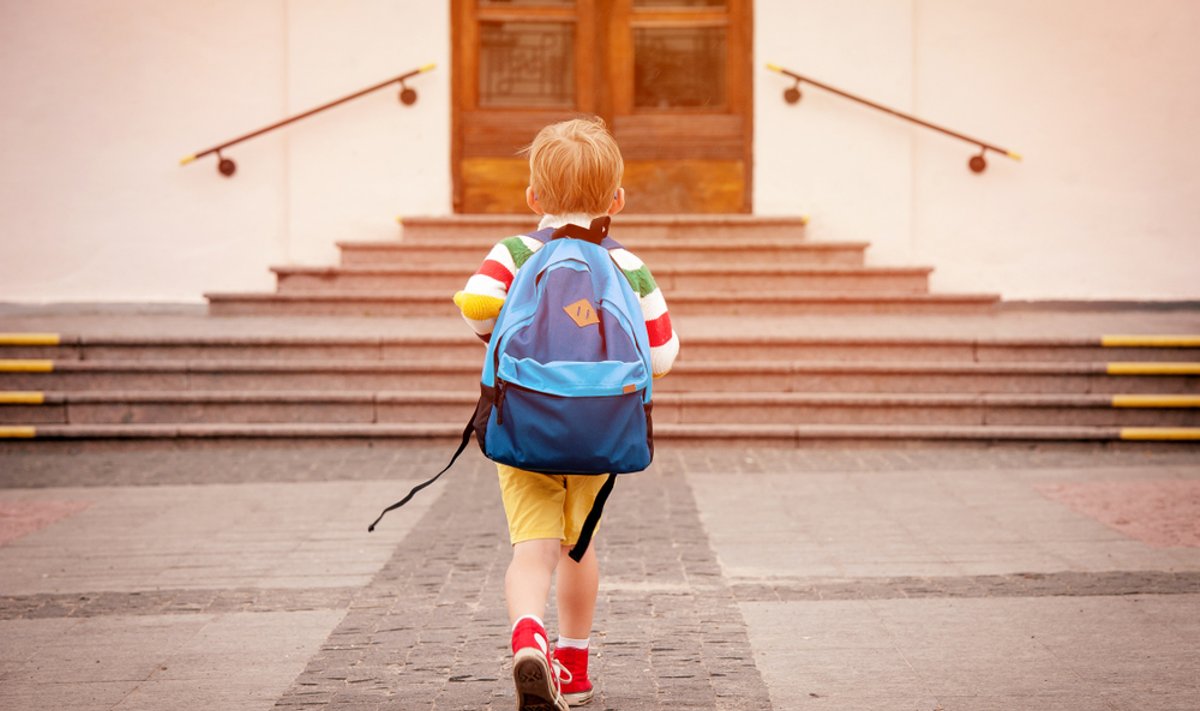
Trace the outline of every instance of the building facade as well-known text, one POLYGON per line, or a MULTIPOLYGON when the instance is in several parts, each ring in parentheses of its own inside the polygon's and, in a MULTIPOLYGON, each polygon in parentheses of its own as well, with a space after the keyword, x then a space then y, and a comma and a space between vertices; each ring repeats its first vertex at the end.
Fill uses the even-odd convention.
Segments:
POLYGON ((543 123, 583 112, 607 119, 625 151, 630 209, 643 212, 732 212, 809 216, 811 240, 870 240, 872 264, 931 264, 935 290, 995 291, 1010 299, 1200 300, 1200 178, 1193 165, 1200 150, 1200 47, 1200 3, 1156 0, 572 0, 416 2, 412 0, 214 0, 209 2, 4 0, 0 2, 0 231, 0 301, 200 301, 203 291, 270 289, 272 264, 332 264, 336 240, 397 239, 399 216, 521 211, 525 174, 518 151, 543 123), (212 156, 181 167, 179 158, 430 62, 437 68, 407 81, 419 99, 406 107, 393 87, 224 151, 239 166, 234 177, 219 176, 212 156), (966 168, 978 148, 805 84, 798 104, 782 98, 794 82, 766 68, 768 62, 1024 155, 1020 163, 990 151, 982 174, 966 168))

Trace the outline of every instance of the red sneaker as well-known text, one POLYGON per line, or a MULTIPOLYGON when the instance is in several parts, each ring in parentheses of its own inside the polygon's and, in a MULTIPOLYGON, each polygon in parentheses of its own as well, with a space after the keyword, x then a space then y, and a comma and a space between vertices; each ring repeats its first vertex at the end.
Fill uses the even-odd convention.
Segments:
POLYGON ((560 663, 567 672, 564 676, 565 681, 561 688, 562 693, 567 702, 572 706, 585 705, 593 699, 593 687, 588 677, 588 649, 564 648, 555 648, 553 655, 556 661, 560 663))
POLYGON ((551 659, 545 629, 533 619, 525 618, 518 622, 512 634, 513 664, 513 677, 515 685, 518 711, 569 711, 568 702, 562 697, 558 666, 551 659))

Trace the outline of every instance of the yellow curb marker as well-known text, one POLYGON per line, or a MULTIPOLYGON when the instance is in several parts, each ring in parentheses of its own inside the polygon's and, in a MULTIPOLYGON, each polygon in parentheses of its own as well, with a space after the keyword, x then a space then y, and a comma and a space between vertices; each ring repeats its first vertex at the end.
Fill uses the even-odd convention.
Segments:
POLYGON ((0 359, 0 372, 17 372, 21 373, 38 372, 48 373, 53 371, 55 363, 51 360, 0 359))
POLYGON ((0 392, 0 405, 6 404, 15 405, 41 405, 45 403, 45 394, 41 392, 9 391, 11 392, 0 392))
POLYGON ((1120 433, 1121 440, 1160 440, 1183 441, 1200 441, 1200 428, 1121 428, 1120 433))
POLYGON ((1200 395, 1113 395, 1112 400, 1112 406, 1119 408, 1200 408, 1200 395))
POLYGON ((9 438, 21 438, 25 439, 37 437, 35 427, 6 426, 0 426, 0 439, 9 438))
POLYGON ((1111 375, 1200 375, 1200 363, 1194 362, 1115 362, 1107 364, 1107 373, 1111 375))
POLYGON ((1200 335, 1108 335, 1101 338, 1102 347, 1134 347, 1157 348, 1195 348, 1200 347, 1200 335))
POLYGON ((57 346, 61 344, 61 338, 59 334, 53 333, 0 333, 0 345, 7 346, 57 346))

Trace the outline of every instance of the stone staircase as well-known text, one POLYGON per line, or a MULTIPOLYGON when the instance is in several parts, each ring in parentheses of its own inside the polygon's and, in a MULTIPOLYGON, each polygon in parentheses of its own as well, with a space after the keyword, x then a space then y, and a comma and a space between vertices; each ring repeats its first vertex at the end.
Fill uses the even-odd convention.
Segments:
MULTIPOLYGON (((862 266, 866 244, 805 242, 803 220, 728 216, 716 218, 622 217, 613 234, 647 261, 665 290, 684 345, 674 373, 655 384, 655 434, 660 443, 794 446, 816 442, 1108 442, 1120 440, 1200 440, 1200 335, 1105 337, 1100 334, 1047 335, 1045 327, 994 336, 990 319, 1003 310, 995 295, 930 295, 927 268, 873 268, 862 266), (861 325, 863 333, 824 333, 810 321, 785 322, 763 315, 765 304, 798 320, 813 312, 861 325), (927 328, 936 313, 942 334, 927 328)), ((477 397, 482 346, 467 330, 449 300, 498 237, 531 229, 528 219, 490 216, 407 220, 403 239, 394 243, 342 243, 342 265, 335 268, 276 268, 279 290, 273 294, 210 294, 210 316, 179 332, 0 333, 0 438, 92 440, 364 439, 449 442, 459 436, 477 397), (321 335, 306 334, 295 325, 324 318, 321 335), (336 323, 386 323, 368 330, 337 328, 336 323), (236 323, 260 330, 249 335, 224 326, 236 323)))
MULTIPOLYGON (((668 297, 672 315, 754 315, 768 308, 792 314, 924 313, 976 312, 994 307, 999 297, 993 294, 930 294, 927 268, 875 268, 863 266, 868 242, 809 242, 804 239, 804 219, 728 216, 623 216, 614 221, 613 236, 648 263, 668 297)), ((275 267, 278 287, 275 293, 216 293, 207 295, 213 315, 329 315, 422 316, 455 315, 446 296, 459 289, 498 238, 535 229, 534 220, 519 216, 470 216, 455 218, 417 218, 404 221, 404 240, 393 243, 340 242, 341 265, 327 268, 275 267)))

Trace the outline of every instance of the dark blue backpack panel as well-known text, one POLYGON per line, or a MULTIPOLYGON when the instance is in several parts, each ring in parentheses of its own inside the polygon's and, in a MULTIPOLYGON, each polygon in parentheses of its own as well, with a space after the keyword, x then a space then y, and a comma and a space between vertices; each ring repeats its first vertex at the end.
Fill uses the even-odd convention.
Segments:
POLYGON ((652 448, 650 441, 649 408, 637 392, 618 397, 559 397, 505 383, 501 387, 500 403, 490 413, 487 432, 486 451, 493 460, 528 470, 546 473, 585 474, 623 473, 642 471, 651 464, 652 448))

